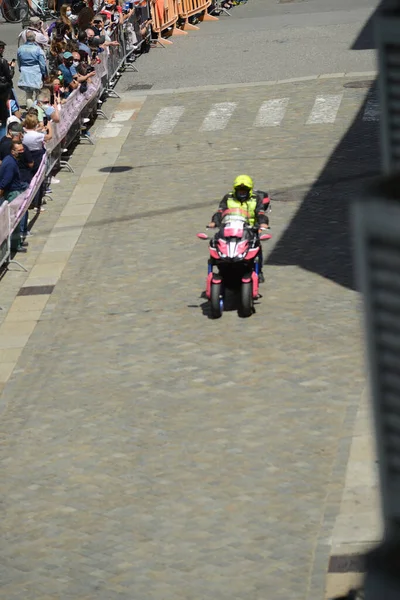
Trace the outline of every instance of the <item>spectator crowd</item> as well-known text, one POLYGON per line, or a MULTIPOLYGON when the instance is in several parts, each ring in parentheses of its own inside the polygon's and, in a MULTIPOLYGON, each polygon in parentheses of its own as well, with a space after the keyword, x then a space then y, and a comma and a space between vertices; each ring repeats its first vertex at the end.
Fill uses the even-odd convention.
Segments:
MULTIPOLYGON (((0 204, 11 201, 26 189, 39 169, 46 150, 46 143, 53 138, 53 124, 58 123, 62 117, 63 107, 72 93, 85 93, 94 76, 96 64, 101 62, 101 55, 118 54, 122 40, 124 61, 133 62, 141 53, 149 51, 152 34, 149 2, 164 4, 164 0, 131 0, 123 4, 123 0, 75 0, 60 5, 54 0, 53 9, 58 9, 58 18, 45 25, 38 16, 31 16, 28 24, 18 36, 18 48, 16 61, 8 62, 4 56, 6 44, 0 40, 0 204), (16 66, 20 72, 17 77, 16 66)), ((26 252, 28 230, 28 213, 27 211, 12 237, 12 251, 26 252)), ((31 202, 30 211, 44 212, 45 195, 52 193, 50 185, 60 183, 53 177, 42 184, 31 202)), ((221 7, 228 9, 247 0, 216 0, 207 10, 214 14, 221 7)), ((195 24, 202 15, 193 15, 188 21, 195 24)))
MULTIPOLYGON (((145 50, 150 38, 150 20, 141 13, 142 0, 134 0, 121 6, 114 0, 105 0, 105 4, 91 6, 83 1, 60 5, 59 17, 47 26, 36 16, 32 16, 27 27, 18 36, 17 61, 8 62, 3 56, 6 48, 5 42, 0 42, 0 205, 5 201, 10 202, 28 187, 39 168, 46 150, 46 142, 52 139, 54 123, 59 123, 63 105, 74 90, 84 93, 93 78, 96 64, 100 62, 100 54, 117 51, 120 43, 113 34, 118 25, 123 25, 124 50, 129 53, 129 60, 133 61, 145 50), (18 100, 14 82, 21 92, 18 97, 25 96, 24 102, 18 100), (16 78, 16 65, 20 76, 16 78)), ((28 211, 12 237, 12 251, 26 252, 28 230, 28 211)), ((44 211, 43 198, 52 191, 48 184, 41 185, 30 206, 32 211, 44 211)), ((50 185, 60 181, 52 177, 50 185)))

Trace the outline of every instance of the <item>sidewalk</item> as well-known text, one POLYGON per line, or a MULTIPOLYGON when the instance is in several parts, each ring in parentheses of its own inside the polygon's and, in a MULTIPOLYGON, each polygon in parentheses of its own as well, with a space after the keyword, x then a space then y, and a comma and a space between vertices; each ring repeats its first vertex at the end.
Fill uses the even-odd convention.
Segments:
POLYGON ((331 555, 327 579, 326 598, 328 599, 347 593, 351 587, 356 587, 362 583, 363 576, 360 558, 362 554, 370 548, 378 544, 382 535, 382 524, 381 520, 378 475, 376 461, 372 418, 367 390, 362 395, 354 430, 341 505, 339 513, 333 530, 331 544, 331 555))

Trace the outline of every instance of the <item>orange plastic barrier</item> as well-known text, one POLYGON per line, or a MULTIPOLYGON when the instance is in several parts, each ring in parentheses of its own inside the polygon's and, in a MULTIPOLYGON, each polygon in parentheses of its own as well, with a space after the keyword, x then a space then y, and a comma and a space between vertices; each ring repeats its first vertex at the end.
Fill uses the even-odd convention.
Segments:
POLYGON ((172 44, 172 41, 166 39, 161 35, 164 31, 172 27, 173 28, 172 35, 186 35, 186 32, 176 27, 179 16, 179 5, 181 0, 152 0, 150 5, 152 20, 152 27, 155 32, 158 33, 163 43, 172 44))
POLYGON ((211 0, 180 0, 179 12, 179 16, 185 21, 184 29, 192 30, 199 29, 198 27, 193 25, 188 22, 189 17, 202 13, 202 15, 200 19, 201 21, 206 20, 213 21, 219 19, 216 17, 211 15, 207 12, 207 8, 211 5, 211 0))

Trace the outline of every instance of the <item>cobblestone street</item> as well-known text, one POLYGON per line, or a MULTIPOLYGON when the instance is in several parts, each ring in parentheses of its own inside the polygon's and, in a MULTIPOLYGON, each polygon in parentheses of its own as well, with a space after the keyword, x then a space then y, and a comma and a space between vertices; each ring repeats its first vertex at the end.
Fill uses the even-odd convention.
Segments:
MULTIPOLYGON (((100 195, 91 214, 1 396, 0 444, 2 502, 0 572, 4 600, 233 600, 320 600, 323 595, 332 528, 339 507, 352 429, 364 383, 358 299, 353 285, 343 284, 336 272, 351 269, 341 236, 330 238, 338 223, 348 230, 341 207, 360 187, 357 143, 352 141, 345 168, 337 167, 333 181, 320 176, 338 143, 356 117, 364 140, 376 144, 377 122, 363 119, 367 90, 344 88, 344 78, 178 95, 149 95, 146 99, 126 93, 115 110, 127 110, 140 101, 143 105, 124 126, 129 135, 117 151, 118 134, 108 141, 100 130, 95 147, 80 147, 72 162, 79 170, 98 151, 98 166, 83 183, 98 186, 100 195), (258 187, 272 191, 272 244, 264 244, 266 281, 255 314, 247 320, 228 310, 219 321, 210 320, 201 294, 205 286, 207 246, 194 236, 205 227, 219 200, 239 172, 250 172, 258 187), (306 124, 317 96, 343 94, 334 123, 306 124), (253 127, 261 102, 288 97, 288 111, 279 126, 253 127), (162 107, 185 106, 183 118, 168 135, 145 135, 162 107), (233 102, 238 107, 224 130, 199 130, 212 103, 233 102), (313 241, 322 233, 329 264, 326 274, 310 267, 313 241), (302 205, 316 198, 326 203, 326 210, 310 210, 295 231, 302 205), (303 256, 281 256, 288 234, 303 256), (108 167, 108 152, 115 153, 114 167, 108 167), (111 171, 101 187, 95 180, 111 171)), ((49 234, 44 217, 31 249, 49 234)), ((361 169, 373 173, 376 160, 372 149, 361 169)), ((74 231, 74 214, 66 212, 65 237, 74 231)), ((65 254, 61 236, 55 255, 65 254)), ((0 285, 11 285, 12 273, 0 285)))

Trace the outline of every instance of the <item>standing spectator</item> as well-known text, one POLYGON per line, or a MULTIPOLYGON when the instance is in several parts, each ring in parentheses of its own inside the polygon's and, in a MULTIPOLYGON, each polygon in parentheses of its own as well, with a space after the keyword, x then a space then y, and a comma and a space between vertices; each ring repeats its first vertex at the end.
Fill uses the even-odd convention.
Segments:
MULTIPOLYGON (((20 141, 12 141, 9 155, 5 156, 0 166, 0 205, 5 201, 10 202, 28 188, 28 184, 22 181, 19 166, 19 161, 24 152, 24 147, 20 141)), ((13 233, 11 240, 11 250, 25 252, 26 250, 23 246, 28 246, 27 242, 22 243, 21 236, 21 225, 19 222, 13 233)))
POLYGON ((66 35, 71 39, 75 38, 74 34, 73 27, 70 17, 72 16, 71 6, 67 4, 63 4, 60 9, 60 18, 61 20, 68 29, 68 31, 66 31, 66 35))
POLYGON ((92 54, 91 50, 87 44, 88 39, 87 36, 86 31, 80 31, 78 35, 78 48, 80 53, 84 53, 88 56, 84 58, 91 57, 91 53, 92 54))
POLYGON ((58 69, 59 63, 58 57, 66 51, 66 41, 60 38, 54 37, 51 42, 50 51, 48 56, 49 64, 49 72, 55 71, 58 69))
POLYGON ((48 48, 49 44, 49 39, 48 35, 46 31, 43 27, 43 24, 39 17, 33 15, 30 19, 28 27, 19 34, 18 39, 18 46, 26 43, 27 39, 27 33, 30 32, 34 34, 36 43, 44 49, 48 48))
POLYGON ((17 60, 20 71, 20 78, 18 82, 18 87, 26 92, 27 105, 32 103, 34 98, 36 99, 43 84, 43 79, 47 73, 46 60, 43 50, 35 43, 35 34, 29 30, 26 35, 26 43, 19 47, 17 54, 17 60))
POLYGON ((67 51, 63 55, 63 63, 59 65, 59 69, 61 72, 63 77, 63 81, 66 86, 70 85, 73 79, 76 74, 76 70, 73 64, 73 57, 72 53, 67 51))
POLYGON ((12 87, 13 83, 12 78, 12 72, 9 64, 3 55, 6 44, 2 41, 0 41, 0 137, 6 134, 6 123, 7 119, 10 115, 8 104, 8 101, 11 95, 12 87))
POLYGON ((78 29, 81 31, 85 30, 89 27, 91 23, 95 13, 94 12, 91 8, 87 7, 84 7, 79 13, 77 23, 78 29))

